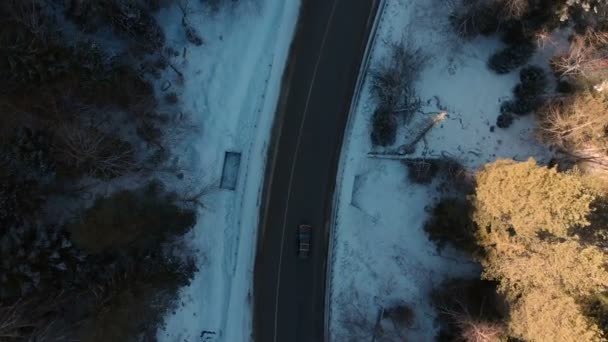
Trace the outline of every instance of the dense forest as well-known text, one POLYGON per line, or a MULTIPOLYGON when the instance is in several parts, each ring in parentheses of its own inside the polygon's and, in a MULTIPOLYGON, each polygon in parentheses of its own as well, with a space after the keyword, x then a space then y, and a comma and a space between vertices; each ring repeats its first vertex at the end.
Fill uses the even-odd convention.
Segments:
MULTIPOLYGON (((0 2, 0 74, 3 81, 0 90, 0 341, 118 341, 153 340, 164 313, 172 307, 178 289, 191 279, 196 266, 178 238, 195 225, 197 198, 184 195, 171 186, 171 179, 180 179, 182 170, 172 160, 173 147, 192 129, 188 116, 180 111, 176 91, 183 76, 170 62, 179 52, 166 45, 166 38, 154 15, 171 1, 145 0, 126 1, 120 0, 8 0, 0 2), (174 74, 174 86, 159 83, 159 74, 167 70, 174 74)), ((191 44, 202 44, 196 31, 183 19, 183 33, 191 44)))

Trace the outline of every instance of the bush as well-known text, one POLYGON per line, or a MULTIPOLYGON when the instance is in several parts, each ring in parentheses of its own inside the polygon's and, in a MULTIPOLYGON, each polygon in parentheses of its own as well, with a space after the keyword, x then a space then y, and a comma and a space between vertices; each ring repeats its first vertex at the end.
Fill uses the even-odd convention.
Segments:
POLYGON ((501 113, 506 115, 507 114, 525 115, 535 111, 543 105, 543 101, 542 98, 533 95, 531 96, 517 97, 515 101, 506 101, 502 103, 501 108, 501 113))
POLYGON ((531 65, 525 67, 520 70, 520 75, 521 89, 519 90, 525 93, 520 95, 531 94, 537 95, 540 94, 544 94, 548 81, 545 71, 540 67, 535 65, 531 65))
POLYGON ((420 107, 421 103, 415 90, 414 83, 417 79, 424 62, 424 57, 419 49, 413 49, 407 42, 402 42, 391 47, 391 54, 388 60, 383 62, 381 66, 372 72, 372 92, 379 102, 381 107, 385 107, 391 110, 401 113, 406 123, 410 120, 413 115, 420 107))
POLYGON ((391 320, 395 326, 402 327, 410 327, 413 325, 415 318, 415 314, 412 308, 405 304, 398 304, 386 308, 383 312, 383 318, 387 318, 391 320))
POLYGON ((526 42, 521 44, 509 46, 491 56, 488 62, 488 67, 492 70, 499 74, 506 74, 528 62, 536 50, 536 46, 531 42, 526 42))
POLYGON ((379 107, 374 113, 372 120, 372 125, 371 140, 373 145, 386 146, 394 144, 396 140, 397 126, 397 120, 394 114, 387 107, 379 107))
POLYGON ((472 220, 472 208, 469 202, 463 199, 455 198, 445 198, 436 204, 428 220, 425 222, 424 229, 430 240, 436 243, 438 250, 443 249, 448 242, 463 250, 472 253, 476 252, 478 248, 476 242, 475 234, 477 229, 472 220))
POLYGON ((506 22, 501 24, 500 31, 500 35, 501 41, 510 46, 524 44, 532 40, 531 34, 526 27, 524 22, 520 20, 510 20, 506 22))
POLYGON ((410 181, 420 184, 429 184, 437 175, 441 174, 446 182, 451 186, 451 190, 453 189, 467 193, 470 188, 470 179, 469 174, 462 164, 454 158, 446 157, 441 158, 412 158, 402 159, 402 163, 408 168, 408 174, 410 181))
POLYGON ((420 184, 429 184, 434 178, 440 170, 441 166, 440 160, 436 159, 417 158, 405 159, 401 161, 408 169, 408 175, 410 180, 415 183, 420 184))
POLYGON ((506 102, 510 104, 507 106, 504 105, 500 107, 502 112, 504 107, 505 112, 501 113, 497 118, 496 123, 497 127, 504 129, 505 129, 511 126, 513 122, 513 116, 509 113, 508 108, 509 110, 511 105, 510 102, 506 102))
POLYGON ((179 100, 178 95, 174 92, 169 92, 171 93, 167 93, 164 97, 165 102, 168 104, 172 105, 177 104, 179 100))
POLYGON ((528 66, 520 69, 520 83, 516 85, 513 91, 516 100, 503 102, 501 106, 501 112, 504 116, 499 120, 505 120, 500 124, 508 127, 511 123, 507 120, 510 118, 505 115, 512 114, 523 115, 531 113, 541 107, 544 101, 543 95, 548 82, 544 70, 537 66, 528 66))
POLYGON ((112 252, 118 250, 140 250, 164 240, 169 236, 180 235, 184 233, 194 225, 196 218, 195 211, 182 209, 175 204, 175 199, 169 194, 165 194, 155 183, 144 188, 133 191, 122 190, 106 198, 98 198, 90 209, 86 210, 82 218, 68 226, 77 245, 92 253, 112 252))
POLYGON ((563 94, 572 94, 576 92, 577 90, 577 85, 573 82, 569 80, 559 80, 556 87, 556 91, 563 94))

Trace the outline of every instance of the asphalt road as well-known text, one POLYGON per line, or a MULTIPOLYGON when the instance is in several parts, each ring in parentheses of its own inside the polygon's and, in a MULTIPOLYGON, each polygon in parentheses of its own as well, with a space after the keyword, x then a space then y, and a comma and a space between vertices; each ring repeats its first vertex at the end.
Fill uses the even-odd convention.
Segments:
POLYGON ((328 222, 340 148, 348 112, 362 58, 377 7, 377 0, 303 0, 296 36, 292 45, 277 114, 267 171, 254 280, 255 298, 254 324, 256 342, 319 342, 324 340, 324 313, 328 234, 328 222), (300 223, 309 223, 314 227, 310 260, 299 260, 297 256, 296 229, 300 223))

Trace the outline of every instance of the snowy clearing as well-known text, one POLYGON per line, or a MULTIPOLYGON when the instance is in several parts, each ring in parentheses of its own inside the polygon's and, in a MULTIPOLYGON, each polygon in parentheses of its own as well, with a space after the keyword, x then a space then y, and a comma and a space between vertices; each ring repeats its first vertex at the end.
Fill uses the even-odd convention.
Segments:
MULTIPOLYGON (((331 284, 329 289, 330 303, 329 329, 331 341, 371 340, 375 323, 381 309, 404 303, 415 311, 413 327, 402 333, 414 341, 432 341, 435 334, 435 313, 429 301, 429 291, 447 277, 478 275, 479 268, 456 251, 448 248, 438 253, 434 244, 429 241, 423 230, 428 211, 441 195, 434 184, 425 186, 411 183, 408 179, 407 170, 399 161, 369 158, 366 154, 372 150, 370 139, 370 121, 377 102, 371 95, 371 84, 368 69, 359 99, 354 100, 345 137, 337 180, 334 226, 331 284)), ((480 38, 465 43, 450 31, 446 1, 388 0, 387 5, 381 16, 375 41, 370 53, 370 70, 379 65, 388 56, 390 44, 406 39, 425 56, 425 64, 416 85, 425 115, 418 113, 407 127, 400 126, 394 147, 404 144, 419 131, 419 123, 444 110, 448 112, 448 118, 432 129, 418 145, 413 157, 453 157, 469 168, 474 169, 497 158, 524 160, 531 156, 542 162, 548 160, 548 151, 536 142, 533 135, 534 117, 530 115, 516 119, 512 126, 505 130, 495 127, 501 102, 511 98, 513 88, 519 79, 518 70, 505 75, 497 75, 486 67, 488 57, 503 45, 498 39, 480 38)), ((531 62, 546 67, 543 55, 554 47, 548 46, 536 54, 531 62)))
MULTIPOLYGON (((182 26, 182 12, 177 5, 162 11, 158 19, 168 38, 166 44, 173 47, 181 54, 171 61, 184 76, 182 85, 175 85, 166 91, 179 91, 182 110, 191 116, 198 129, 198 135, 184 145, 176 162, 182 168, 187 169, 185 180, 193 194, 203 188, 214 189, 206 192, 202 199, 205 207, 200 210, 197 225, 187 237, 197 252, 199 270, 190 286, 181 291, 179 305, 166 319, 165 326, 158 333, 159 341, 249 341, 252 327, 252 302, 251 293, 259 203, 263 182, 266 153, 282 78, 299 11, 299 1, 266 0, 262 1, 241 1, 233 7, 214 13, 202 8, 201 1, 192 1, 187 9, 187 19, 204 40, 202 46, 188 45, 182 26), (226 154, 232 158, 225 163, 233 168, 224 174, 230 184, 227 189, 219 189, 226 154)), ((169 67, 163 76, 163 84, 176 83, 176 73, 169 67)))

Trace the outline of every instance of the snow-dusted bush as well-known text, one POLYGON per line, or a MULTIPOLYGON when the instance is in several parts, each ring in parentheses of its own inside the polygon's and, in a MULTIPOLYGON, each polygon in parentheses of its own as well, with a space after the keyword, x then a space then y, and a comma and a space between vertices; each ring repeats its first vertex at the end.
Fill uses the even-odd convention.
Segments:
POLYGON ((507 112, 502 112, 497 118, 496 122, 496 126, 500 128, 505 129, 511 126, 513 122, 514 119, 512 115, 507 112))
POLYGON ((503 117, 499 117, 500 123, 499 127, 504 128, 510 125, 508 114, 512 114, 523 115, 528 114, 536 110, 542 106, 545 100, 544 95, 548 81, 544 70, 537 66, 528 66, 520 69, 520 82, 514 87, 513 91, 515 99, 510 101, 506 101, 501 104, 501 113, 503 117))
POLYGON ((517 68, 527 63, 536 50, 535 44, 531 42, 527 42, 521 44, 507 47, 491 56, 488 62, 488 67, 492 70, 499 74, 503 74, 508 73, 517 68))
POLYGON ((408 177, 412 182, 420 184, 429 184, 434 178, 440 170, 441 166, 441 162, 437 159, 417 158, 410 159, 406 159, 402 160, 403 164, 407 167, 408 171, 408 177))
POLYGON ((540 94, 544 93, 547 85, 548 81, 545 71, 540 67, 535 65, 531 65, 525 67, 520 70, 520 78, 521 86, 520 90, 524 93, 520 95, 529 94, 540 94))
POLYGON ((409 45, 408 41, 403 41, 398 44, 391 46, 391 53, 388 59, 384 61, 381 65, 372 71, 372 92, 378 101, 381 107, 385 107, 401 114, 406 123, 410 120, 414 113, 420 108, 421 102, 416 92, 414 84, 418 77, 424 62, 424 57, 419 49, 415 49, 409 45))
POLYGON ((397 126, 397 117, 391 112, 389 108, 383 107, 378 107, 374 113, 372 119, 372 123, 371 140, 373 145, 386 146, 394 144, 396 140, 397 126))
POLYGON ((441 158, 412 158, 402 159, 402 163, 407 167, 410 181, 420 184, 429 184, 436 176, 441 175, 446 183, 445 185, 451 190, 467 192, 471 189, 472 183, 470 183, 470 174, 458 160, 448 157, 441 158))
POLYGON ((513 101, 506 101, 502 103, 501 108, 501 114, 510 114, 525 115, 530 113, 536 110, 541 107, 543 103, 543 99, 536 95, 527 95, 522 97, 518 97, 513 101))

